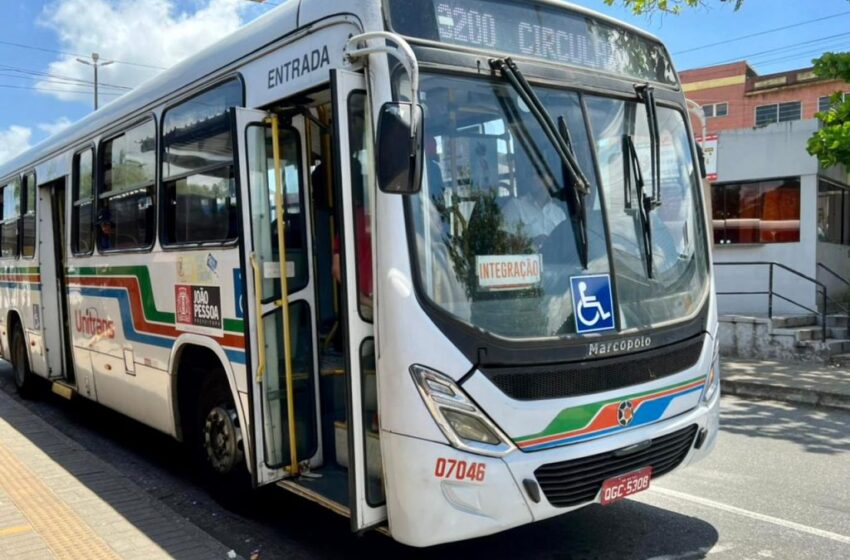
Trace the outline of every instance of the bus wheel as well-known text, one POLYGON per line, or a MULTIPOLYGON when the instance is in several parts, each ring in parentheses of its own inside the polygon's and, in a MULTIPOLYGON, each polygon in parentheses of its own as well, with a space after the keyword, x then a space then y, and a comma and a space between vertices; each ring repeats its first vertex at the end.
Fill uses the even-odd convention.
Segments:
POLYGON ((243 435, 236 408, 228 387, 223 381, 223 373, 219 375, 207 373, 200 394, 195 423, 194 451, 205 482, 210 491, 217 499, 235 507, 239 505, 239 500, 251 488, 250 477, 245 460, 243 435))
POLYGON ((15 376, 15 382, 18 392, 22 398, 30 399, 35 396, 36 388, 35 386, 36 380, 30 369, 25 336, 21 328, 18 324, 13 332, 12 341, 11 354, 13 367, 15 376))

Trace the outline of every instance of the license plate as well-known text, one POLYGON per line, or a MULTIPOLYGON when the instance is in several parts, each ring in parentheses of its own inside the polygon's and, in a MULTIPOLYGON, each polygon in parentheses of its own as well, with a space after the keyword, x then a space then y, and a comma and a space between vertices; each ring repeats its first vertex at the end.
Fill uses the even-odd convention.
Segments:
POLYGON ((613 503, 631 495, 649 488, 652 471, 652 467, 645 467, 645 468, 612 478, 605 481, 602 486, 601 495, 601 505, 607 505, 613 503))

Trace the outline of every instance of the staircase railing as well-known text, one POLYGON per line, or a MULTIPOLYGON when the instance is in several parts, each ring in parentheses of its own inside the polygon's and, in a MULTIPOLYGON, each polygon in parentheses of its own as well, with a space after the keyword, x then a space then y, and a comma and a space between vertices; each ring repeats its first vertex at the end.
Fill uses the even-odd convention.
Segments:
POLYGON ((828 296, 826 285, 819 281, 780 263, 769 261, 749 261, 745 262, 714 262, 715 266, 759 267, 764 266, 769 267, 769 273, 767 290, 745 291, 717 291, 717 296, 740 295, 766 295, 768 299, 768 317, 772 319, 774 298, 777 298, 819 316, 821 320, 821 339, 825 342, 827 338, 827 305, 830 300, 828 296), (815 289, 820 295, 822 299, 822 310, 813 309, 803 304, 777 292, 775 288, 775 272, 777 268, 785 271, 814 285, 815 289))
MULTIPOLYGON (((833 277, 838 280, 848 288, 850 288, 850 280, 845 278, 823 263, 817 262, 817 269, 825 271, 833 277)), ((846 313, 850 312, 847 306, 831 298, 829 301, 842 313, 846 313)))

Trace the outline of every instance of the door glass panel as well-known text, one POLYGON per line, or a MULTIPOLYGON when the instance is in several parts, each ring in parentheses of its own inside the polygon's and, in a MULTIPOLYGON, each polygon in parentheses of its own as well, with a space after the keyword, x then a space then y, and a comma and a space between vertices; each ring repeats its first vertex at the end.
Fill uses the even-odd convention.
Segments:
MULTIPOLYGON (((275 196, 275 175, 271 129, 260 125, 247 128, 247 147, 249 158, 249 178, 251 190, 251 206, 253 241, 263 279, 263 301, 280 298, 280 273, 275 196)), ((285 188, 285 227, 288 289, 291 294, 306 287, 309 279, 305 221, 303 203, 299 136, 295 129, 285 128, 280 130, 279 142, 282 171, 285 188)))
POLYGON ((349 134, 349 148, 351 155, 351 185, 354 210, 358 303, 359 312, 364 321, 371 322, 373 305, 372 249, 371 238, 371 199, 373 190, 374 176, 370 123, 367 113, 366 92, 356 91, 351 93, 348 100, 349 134))
POLYGON ((384 504, 385 500, 383 481, 382 461, 380 449, 378 403, 375 351, 373 337, 364 340, 360 348, 360 362, 362 378, 362 398, 364 442, 366 477, 366 497, 370 506, 377 507, 384 504))
MULTIPOLYGON (((289 463, 289 439, 285 368, 283 317, 282 309, 277 309, 264 317, 266 365, 263 387, 264 399, 264 426, 266 463, 269 468, 278 468, 289 463)), ((290 304, 290 327, 293 380, 293 398, 295 405, 295 417, 298 461, 308 459, 316 453, 318 444, 315 403, 315 387, 310 308, 305 301, 290 304)))

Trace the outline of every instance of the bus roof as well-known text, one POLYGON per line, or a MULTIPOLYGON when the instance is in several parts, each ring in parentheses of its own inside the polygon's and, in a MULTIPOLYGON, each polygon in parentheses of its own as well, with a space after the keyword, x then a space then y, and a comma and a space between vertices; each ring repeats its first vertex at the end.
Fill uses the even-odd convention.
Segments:
MULTIPOLYGON (((108 129, 154 106, 176 92, 203 81, 228 65, 277 40, 306 24, 337 13, 358 13, 358 8, 375 0, 347 0, 345 12, 340 12, 337 0, 287 0, 282 4, 208 47, 148 80, 133 90, 109 103, 62 131, 52 136, 0 166, 0 181, 21 172, 108 129)), ((590 9, 561 0, 536 0, 537 2, 563 8, 592 17, 629 30, 660 43, 659 39, 650 33, 590 9)))

